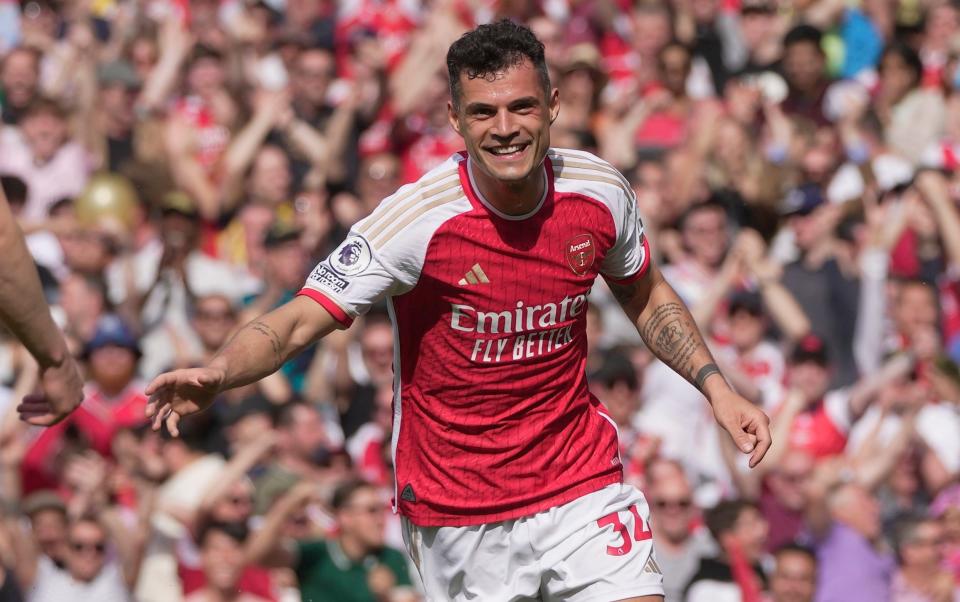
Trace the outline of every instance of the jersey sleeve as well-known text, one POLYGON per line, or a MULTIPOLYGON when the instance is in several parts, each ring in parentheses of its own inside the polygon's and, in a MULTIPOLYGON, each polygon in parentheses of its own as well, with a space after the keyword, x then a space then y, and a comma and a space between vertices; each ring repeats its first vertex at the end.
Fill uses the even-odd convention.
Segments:
POLYGON ((356 226, 335 250, 312 270, 299 294, 309 297, 320 304, 342 325, 349 326, 355 318, 367 312, 372 305, 388 296, 399 294, 416 282, 420 269, 397 256, 396 247, 375 251, 365 237, 359 233, 356 226))
POLYGON ((299 294, 307 296, 318 302, 344 326, 349 326, 355 318, 365 313, 375 303, 387 297, 400 295, 412 289, 419 279, 426 256, 428 246, 436 230, 447 220, 470 209, 470 204, 464 195, 455 162, 451 159, 428 174, 418 182, 406 185, 385 200, 368 216, 353 226, 344 241, 311 272, 299 294))
POLYGON ((642 221, 640 217, 635 196, 632 191, 619 190, 617 202, 612 204, 613 216, 616 228, 616 238, 613 245, 606 255, 601 266, 601 271, 607 280, 617 284, 627 284, 636 280, 643 276, 649 268, 650 254, 648 241, 644 234, 642 221))

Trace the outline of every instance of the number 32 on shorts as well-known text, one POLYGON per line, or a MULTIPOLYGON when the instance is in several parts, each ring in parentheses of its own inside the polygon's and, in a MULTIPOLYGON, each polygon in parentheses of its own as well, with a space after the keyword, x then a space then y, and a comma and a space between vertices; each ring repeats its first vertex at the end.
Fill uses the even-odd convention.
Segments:
POLYGON ((617 556, 622 556, 628 554, 631 550, 633 545, 633 541, 639 542, 652 539, 652 533, 648 525, 641 517, 636 505, 632 505, 628 509, 633 516, 633 529, 632 538, 627 527, 621 520, 618 512, 614 512, 603 517, 597 520, 598 526, 602 529, 609 525, 613 525, 614 531, 619 534, 622 541, 621 546, 607 546, 606 550, 608 555, 617 556))

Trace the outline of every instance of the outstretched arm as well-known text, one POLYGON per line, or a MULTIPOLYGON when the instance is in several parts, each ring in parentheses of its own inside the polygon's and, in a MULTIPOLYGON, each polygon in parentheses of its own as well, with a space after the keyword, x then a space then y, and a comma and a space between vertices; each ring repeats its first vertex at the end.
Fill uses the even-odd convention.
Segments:
POLYGON ((146 414, 153 419, 153 429, 158 429, 164 420, 173 436, 179 433, 177 425, 182 416, 206 409, 219 392, 254 382, 278 370, 286 360, 295 355, 312 343, 339 327, 339 323, 316 302, 306 297, 298 296, 291 301, 245 325, 220 350, 206 367, 174 371, 160 375, 153 380, 145 391, 150 398, 146 414))
POLYGON ((25 397, 18 409, 23 420, 38 425, 50 425, 60 421, 81 403, 83 385, 75 362, 59 329, 52 319, 49 307, 44 298, 36 268, 4 195, 0 190, 0 320, 23 344, 39 364, 42 395, 25 397))
POLYGON ((723 377, 704 341, 688 309, 654 264, 646 274, 631 284, 609 283, 612 292, 630 319, 636 326, 644 342, 658 358, 702 392, 711 404, 717 421, 728 431, 739 449, 744 453, 752 453, 749 466, 754 467, 760 462, 770 445, 769 418, 758 408, 732 390, 723 377))

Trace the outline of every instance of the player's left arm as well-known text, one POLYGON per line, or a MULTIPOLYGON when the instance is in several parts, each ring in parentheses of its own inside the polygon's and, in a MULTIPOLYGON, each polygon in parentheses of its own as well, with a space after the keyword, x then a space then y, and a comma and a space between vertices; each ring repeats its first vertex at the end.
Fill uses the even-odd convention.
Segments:
POLYGON ((751 453, 750 466, 755 467, 765 455, 771 443, 768 417, 756 406, 732 390, 718 367, 688 309, 655 265, 651 264, 645 274, 631 283, 618 283, 608 279, 608 284, 613 294, 637 329, 645 343, 658 358, 701 391, 711 404, 717 421, 731 436, 739 449, 745 453, 751 453))

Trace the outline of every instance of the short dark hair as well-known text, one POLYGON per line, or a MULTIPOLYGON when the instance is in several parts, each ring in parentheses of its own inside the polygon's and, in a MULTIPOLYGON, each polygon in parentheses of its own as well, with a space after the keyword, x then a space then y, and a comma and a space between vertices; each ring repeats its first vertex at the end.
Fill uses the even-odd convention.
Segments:
POLYGON ((331 506, 334 511, 338 511, 346 506, 357 492, 363 489, 376 489, 371 483, 361 479, 350 479, 337 486, 332 495, 331 502, 331 506))
POLYGON ((930 517, 922 514, 907 514, 897 519, 893 526, 892 537, 892 542, 898 562, 903 563, 902 552, 903 547, 914 542, 917 530, 924 524, 935 523, 936 519, 930 517))
POLYGON ((820 29, 812 25, 806 24, 799 24, 788 31, 784 37, 783 42, 783 46, 785 50, 794 45, 804 43, 809 43, 814 45, 821 54, 823 54, 821 43, 823 34, 820 29))
POLYGON ((217 532, 223 533, 241 545, 248 537, 249 531, 246 525, 240 522, 224 522, 212 521, 203 525, 197 535, 196 542, 197 546, 202 548, 210 534, 217 532))
POLYGON ((912 74, 913 86, 919 85, 923 72, 923 63, 917 51, 902 42, 894 41, 884 48, 878 64, 878 69, 882 75, 883 69, 883 59, 890 55, 894 55, 900 57, 912 74))
POLYGON ((525 60, 529 60, 537 71, 545 96, 550 94, 550 79, 546 64, 543 45, 536 37, 529 28, 505 19, 489 24, 481 25, 463 35, 450 46, 446 58, 452 103, 458 110, 462 92, 460 80, 461 73, 465 72, 468 79, 483 78, 491 78, 509 68, 520 64, 525 60))
POLYGON ((739 499, 721 501, 715 506, 707 510, 704 515, 705 523, 713 538, 720 544, 722 536, 733 529, 737 521, 745 510, 750 509, 758 510, 757 505, 751 501, 739 499))
POLYGON ((815 552, 809 547, 791 542, 778 547, 774 552, 774 557, 778 560, 782 555, 791 553, 800 554, 806 556, 816 565, 817 561, 815 552))

